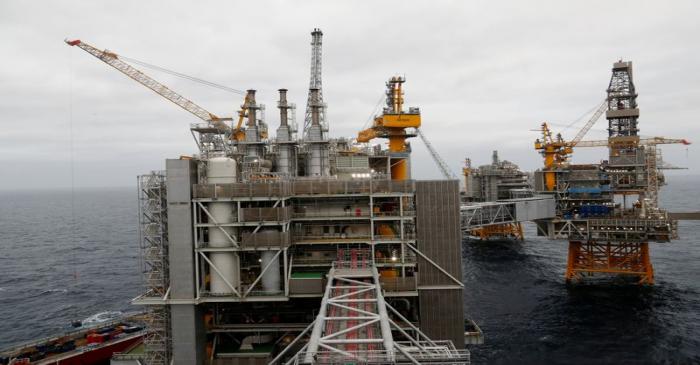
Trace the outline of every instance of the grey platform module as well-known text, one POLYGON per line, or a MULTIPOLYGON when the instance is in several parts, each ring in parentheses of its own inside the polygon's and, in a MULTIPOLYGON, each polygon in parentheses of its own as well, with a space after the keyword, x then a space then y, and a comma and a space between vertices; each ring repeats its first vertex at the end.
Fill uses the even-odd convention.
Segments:
POLYGON ((410 154, 327 137, 327 123, 318 83, 312 83, 309 92, 309 114, 304 133, 297 139, 293 105, 287 102, 285 88, 279 94, 280 125, 275 139, 268 136, 262 106, 256 103, 254 90, 248 90, 241 118, 246 117, 245 130, 197 124, 190 127, 200 152, 196 155, 167 160, 165 171, 140 176, 141 242, 147 291, 132 302, 149 308, 151 321, 142 364, 329 364, 333 363, 416 364, 468 364, 469 352, 465 349, 459 193, 458 181, 418 181, 394 175, 391 168, 399 162, 409 164, 410 154))

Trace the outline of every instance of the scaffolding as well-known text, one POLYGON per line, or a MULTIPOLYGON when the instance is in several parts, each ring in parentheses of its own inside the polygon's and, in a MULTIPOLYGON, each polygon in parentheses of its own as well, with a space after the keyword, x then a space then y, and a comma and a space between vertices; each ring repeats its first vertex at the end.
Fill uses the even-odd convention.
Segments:
MULTIPOLYGON (((167 224, 167 203, 165 177, 164 172, 153 172, 138 177, 139 227, 140 246, 142 254, 144 284, 146 291, 143 296, 149 298, 166 298, 169 286, 168 247, 167 224)), ((144 338, 144 363, 148 365, 168 365, 170 356, 170 347, 169 324, 170 318, 169 307, 165 305, 151 305, 145 318, 148 330, 144 338)))

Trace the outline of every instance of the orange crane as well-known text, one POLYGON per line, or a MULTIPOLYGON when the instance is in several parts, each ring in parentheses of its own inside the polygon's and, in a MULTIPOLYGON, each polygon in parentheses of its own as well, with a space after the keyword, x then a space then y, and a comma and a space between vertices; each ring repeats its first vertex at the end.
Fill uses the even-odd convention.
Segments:
POLYGON ((408 112, 403 110, 403 94, 402 85, 405 81, 405 78, 401 76, 394 76, 386 83, 387 89, 387 106, 382 114, 374 119, 373 124, 370 128, 363 130, 358 133, 357 142, 365 143, 375 138, 387 138, 389 141, 389 152, 393 154, 391 164, 391 176, 392 180, 405 180, 409 178, 409 169, 407 156, 402 155, 409 152, 405 139, 416 136, 406 132, 406 128, 419 128, 421 124, 421 117, 418 108, 409 108, 408 112))
MULTIPOLYGON (((78 47, 129 77, 199 118, 217 128, 220 132, 231 135, 232 139, 238 134, 232 132, 231 127, 226 124, 225 121, 231 121, 233 118, 223 118, 219 117, 186 98, 120 59, 118 55, 112 52, 105 50, 100 50, 80 40, 64 40, 69 45, 78 47)), ((238 131, 240 131, 240 121, 238 131)))
POLYGON ((232 139, 239 141, 243 141, 245 138, 245 130, 243 127, 243 123, 247 116, 249 100, 248 94, 245 95, 244 101, 238 113, 239 118, 236 126, 232 132, 232 139))
POLYGON ((566 163, 573 152, 573 148, 577 146, 585 135, 600 117, 607 108, 607 100, 603 100, 600 104, 592 116, 571 141, 565 141, 560 133, 554 137, 547 123, 542 123, 540 130, 542 134, 542 141, 538 138, 535 142, 535 149, 540 151, 544 158, 544 170, 545 186, 548 191, 553 191, 556 185, 556 169, 566 163))

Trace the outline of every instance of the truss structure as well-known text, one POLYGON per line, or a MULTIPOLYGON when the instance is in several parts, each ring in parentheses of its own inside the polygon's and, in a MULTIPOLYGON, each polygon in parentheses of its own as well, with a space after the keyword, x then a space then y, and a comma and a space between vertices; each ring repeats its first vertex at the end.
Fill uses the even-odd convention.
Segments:
POLYGON ((637 95, 633 81, 631 62, 619 62, 614 65, 612 74, 607 91, 608 112, 607 117, 609 124, 608 130, 610 138, 637 136, 638 130, 637 126, 638 112, 636 99, 637 95))
POLYGON ((326 118, 326 106, 323 101, 322 84, 322 38, 323 34, 321 30, 317 28, 311 33, 312 37, 311 47, 310 83, 309 88, 312 89, 318 89, 318 100, 313 102, 311 90, 309 91, 304 122, 303 135, 306 139, 311 123, 312 107, 314 103, 320 103, 321 105, 319 118, 323 133, 328 131, 328 126, 326 118))
POLYGON ((566 282, 579 281, 596 274, 627 275, 639 277, 639 284, 654 284, 654 274, 649 254, 648 242, 597 241, 591 240, 586 242, 576 241, 570 241, 567 265, 566 282))
POLYGON ((503 202, 489 202, 487 203, 482 203, 462 205, 460 209, 461 210, 462 230, 468 233, 472 230, 486 226, 500 224, 508 224, 516 222, 515 213, 515 203, 503 202))
POLYGON ((487 240, 493 238, 502 238, 509 239, 524 240, 523 228, 521 222, 515 223, 507 223, 484 226, 472 229, 469 234, 482 240, 487 240))
MULTIPOLYGON (((143 264, 143 269, 146 292, 142 297, 153 298, 164 298, 167 294, 169 286, 168 248, 167 225, 167 206, 165 176, 163 172, 154 172, 138 177, 139 194, 139 233, 143 264)), ((146 320, 148 330, 144 338, 144 363, 148 365, 167 365, 170 357, 170 339, 169 330, 170 315, 168 306, 162 304, 150 306, 146 320)))
MULTIPOLYGON (((468 350, 456 350, 451 341, 433 341, 385 301, 380 284, 378 272, 375 266, 371 264, 371 252, 359 249, 352 249, 348 252, 339 251, 339 257, 348 259, 335 262, 328 275, 328 280, 318 316, 312 324, 310 336, 306 345, 285 364, 328 364, 351 363, 374 364, 419 364, 428 362, 438 364, 468 364, 470 360, 468 350)), ((305 335, 305 330, 297 339, 305 335)))

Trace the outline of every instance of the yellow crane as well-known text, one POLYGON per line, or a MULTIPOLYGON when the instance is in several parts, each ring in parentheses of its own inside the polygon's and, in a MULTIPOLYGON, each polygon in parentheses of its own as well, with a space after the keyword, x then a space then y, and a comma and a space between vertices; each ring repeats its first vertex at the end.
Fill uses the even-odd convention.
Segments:
POLYGON ((78 47, 146 87, 187 111, 218 129, 221 133, 230 134, 233 139, 236 135, 232 133, 231 127, 226 124, 225 121, 231 121, 233 118, 225 118, 219 117, 152 78, 120 59, 116 53, 105 50, 100 50, 81 40, 64 40, 69 45, 78 47))
POLYGON ((244 101, 238 113, 239 118, 236 126, 232 132, 232 139, 239 141, 243 141, 245 138, 245 130, 243 126, 244 121, 247 116, 249 100, 248 94, 245 95, 244 101))
POLYGON ((603 100, 599 105, 592 116, 571 141, 565 141, 560 133, 554 136, 547 123, 542 123, 540 130, 542 134, 540 141, 539 137, 535 142, 535 149, 540 151, 544 158, 544 172, 545 186, 548 191, 553 191, 556 185, 556 169, 566 163, 573 152, 573 148, 578 145, 582 139, 600 117, 607 108, 607 100, 603 100))
POLYGON ((394 180, 407 180, 409 176, 407 156, 401 156, 402 153, 408 153, 406 139, 415 136, 415 134, 406 133, 406 128, 419 128, 421 124, 421 117, 418 108, 410 108, 407 112, 403 110, 403 94, 402 85, 405 81, 405 78, 401 76, 394 76, 386 83, 387 87, 387 107, 381 115, 375 118, 371 127, 358 133, 357 142, 365 143, 375 138, 387 138, 389 141, 389 152, 394 154, 391 165, 391 178, 394 180))
MULTIPOLYGON (((607 147, 611 145, 611 140, 582 141, 582 139, 607 108, 607 100, 604 100, 599 106, 593 115, 571 141, 564 140, 560 133, 554 136, 547 123, 542 123, 540 130, 542 134, 541 139, 538 138, 535 142, 535 149, 540 151, 544 158, 544 172, 545 186, 548 191, 553 191, 556 185, 556 169, 567 163, 573 151, 573 147, 607 147)), ((677 144, 690 145, 689 141, 685 139, 673 139, 662 137, 640 138, 636 136, 630 138, 627 143, 632 143, 635 145, 644 145, 653 146, 661 144, 677 144)))

